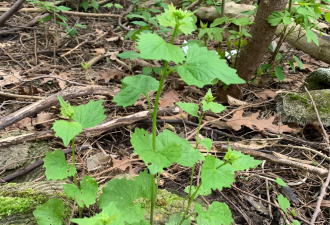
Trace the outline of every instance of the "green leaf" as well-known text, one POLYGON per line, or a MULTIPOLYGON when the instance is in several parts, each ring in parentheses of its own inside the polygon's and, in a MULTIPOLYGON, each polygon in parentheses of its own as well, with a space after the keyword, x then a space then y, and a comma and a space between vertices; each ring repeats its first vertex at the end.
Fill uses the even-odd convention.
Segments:
POLYGON ((226 107, 225 107, 221 104, 214 102, 210 102, 208 103, 204 100, 202 100, 202 105, 204 113, 205 111, 210 110, 215 113, 219 113, 226 109, 226 107))
POLYGON ((204 97, 204 98, 207 102, 211 102, 217 97, 213 97, 213 95, 210 87, 208 90, 208 91, 204 97))
POLYGON ((303 68, 303 64, 294 54, 293 57, 295 61, 300 69, 301 71, 303 68))
POLYGON ((296 220, 294 220, 292 224, 291 222, 291 225, 300 225, 300 222, 296 220))
POLYGON ((286 209, 290 207, 290 201, 282 195, 279 195, 278 198, 278 202, 280 206, 285 213, 287 213, 287 210, 286 209))
POLYGON ((275 67, 275 74, 279 81, 282 82, 284 79, 283 67, 278 65, 275 67))
POLYGON ((148 24, 142 21, 133 21, 132 24, 135 24, 141 26, 148 26, 148 24))
POLYGON ((119 4, 116 3, 114 4, 115 8, 120 9, 124 9, 122 8, 124 7, 119 4))
POLYGON ((72 9, 64 6, 57 6, 56 9, 63 11, 69 11, 72 9))
POLYGON ((144 75, 135 75, 137 76, 129 77, 125 77, 122 82, 122 88, 120 92, 113 98, 113 102, 117 102, 117 105, 120 106, 126 107, 130 105, 133 105, 140 96, 142 94, 143 94, 148 97, 148 91, 154 90, 154 91, 158 89, 159 85, 159 81, 152 77, 144 75))
POLYGON ((224 28, 218 28, 214 27, 216 28, 209 28, 201 29, 199 33, 198 38, 201 39, 206 33, 207 35, 210 39, 211 40, 213 40, 214 37, 214 40, 218 42, 222 42, 223 38, 222 34, 226 31, 225 30, 224 28))
POLYGON ((312 41, 318 46, 319 46, 318 38, 316 34, 311 30, 309 29, 304 29, 306 30, 306 34, 307 40, 308 43, 312 41))
POLYGON ((247 169, 254 168, 258 165, 262 163, 262 161, 260 160, 256 160, 252 157, 250 155, 246 155, 239 151, 231 150, 231 148, 229 147, 227 152, 224 158, 225 158, 226 161, 230 162, 235 170, 239 170, 242 171, 247 169))
POLYGON ((282 23, 284 15, 284 13, 280 11, 276 11, 272 12, 270 16, 267 19, 267 20, 271 25, 272 26, 276 26, 280 24, 281 23, 282 23))
POLYGON ((275 181, 276 183, 284 187, 288 186, 286 184, 281 178, 277 177, 275 181))
POLYGON ((225 17, 217 18, 213 21, 214 22, 210 24, 211 29, 212 28, 222 24, 225 22, 226 22, 230 19, 228 17, 224 16, 225 17))
POLYGON ((120 211, 116 208, 116 206, 114 202, 110 202, 109 206, 104 207, 101 213, 99 213, 92 217, 88 218, 88 217, 71 219, 71 221, 80 225, 103 225, 107 224, 116 225, 120 225, 124 224, 124 220, 122 219, 120 211))
POLYGON ((179 102, 175 104, 178 105, 178 106, 189 114, 195 117, 199 118, 198 114, 197 113, 199 109, 199 106, 193 103, 185 103, 179 102))
POLYGON ((91 4, 94 9, 97 10, 98 10, 99 6, 96 0, 91 0, 91 4))
POLYGON ((173 142, 178 143, 176 144, 181 145, 182 153, 181 157, 178 158, 176 162, 180 165, 187 167, 191 167, 200 160, 204 160, 204 156, 198 149, 194 149, 192 145, 187 140, 180 137, 176 134, 168 130, 164 130, 164 132, 160 133, 157 138, 157 146, 160 145, 159 149, 160 148, 169 144, 173 142))
POLYGON ((117 208, 122 214, 121 216, 124 221, 131 224, 131 223, 138 222, 144 219, 144 215, 146 211, 141 207, 140 203, 134 203, 137 198, 143 198, 150 199, 150 193, 151 189, 150 178, 151 175, 145 171, 140 173, 136 180, 119 179, 114 179, 108 182, 106 187, 102 188, 102 193, 99 199, 99 208, 104 209, 110 202, 114 202, 117 208), (148 193, 148 195, 145 194, 148 193))
POLYGON ((57 15, 57 17, 64 21, 68 21, 68 19, 64 16, 60 15, 57 15))
POLYGON ((172 61, 177 64, 182 62, 185 58, 185 55, 183 51, 180 47, 167 43, 166 41, 156 34, 148 33, 147 34, 143 33, 139 35, 138 45, 136 48, 140 50, 140 54, 142 58, 147 59, 152 59, 161 60, 172 61))
POLYGON ((105 110, 103 106, 102 107, 103 100, 101 100, 95 101, 91 100, 85 105, 80 105, 77 107, 75 107, 75 113, 73 117, 72 117, 75 121, 80 123, 82 127, 83 128, 87 128, 94 127, 102 122, 103 122, 106 117, 105 113, 104 115, 105 110))
POLYGON ((188 50, 186 63, 180 66, 177 66, 177 71, 182 79, 189 85, 195 85, 201 88, 205 85, 211 84, 214 79, 217 78, 227 85, 232 84, 241 84, 246 82, 244 80, 237 76, 236 71, 228 66, 225 60, 219 59, 219 57, 216 53, 216 51, 208 51, 206 47, 200 47, 197 45, 191 45, 188 50))
POLYGON ((211 189, 216 190, 217 188, 221 191, 223 187, 230 187, 231 182, 235 182, 234 175, 235 169, 229 164, 224 165, 224 162, 223 162, 211 155, 208 155, 205 160, 202 167, 201 179, 205 188, 207 189, 211 189))
POLYGON ((64 146, 68 146, 68 145, 73 138, 81 132, 82 132, 82 126, 80 123, 76 122, 70 122, 62 120, 56 120, 52 128, 56 133, 55 132, 55 136, 58 136, 63 140, 64 146))
MULTIPOLYGON (((179 214, 176 214, 172 215, 172 217, 168 220, 170 221, 166 222, 166 225, 179 225, 181 221, 183 214, 183 213, 179 214)), ((183 221, 182 225, 189 225, 192 223, 190 222, 192 219, 190 216, 189 218, 183 221)))
POLYGON ((53 153, 47 153, 45 159, 43 159, 44 163, 43 167, 47 168, 46 169, 45 175, 46 175, 47 180, 61 180, 68 177, 72 176, 76 173, 76 169, 70 164, 66 161, 64 153, 61 150, 57 150, 53 153))
POLYGON ((201 142, 200 140, 200 144, 202 144, 206 149, 208 154, 209 151, 211 151, 212 145, 212 140, 209 138, 204 138, 201 142))
POLYGON ((113 3, 109 3, 102 6, 105 8, 111 8, 113 5, 113 3))
POLYGON ((326 13, 324 17, 326 21, 330 22, 330 12, 326 13))
POLYGON ((60 108, 62 116, 65 117, 69 117, 71 118, 74 114, 75 112, 74 107, 69 104, 70 103, 65 102, 63 98, 59 95, 58 94, 59 103, 60 101, 61 108, 60 108))
MULTIPOLYGON (((163 171, 163 168, 171 166, 177 159, 181 156, 182 152, 181 146, 177 143, 173 142, 164 145, 157 143, 155 152, 152 147, 152 136, 148 134, 145 130, 137 128, 131 138, 131 142, 134 148, 134 152, 137 153, 147 166, 151 174, 155 174, 163 171)), ((158 142, 160 141, 155 141, 158 142)))
POLYGON ((231 22, 239 26, 244 26, 249 25, 253 23, 252 20, 251 22, 249 17, 241 17, 239 18, 233 18, 232 17, 231 22))
POLYGON ((89 7, 89 2, 88 1, 84 1, 80 3, 80 5, 86 12, 89 7))
POLYGON ((42 224, 44 225, 48 224, 55 225, 61 225, 62 223, 61 219, 64 212, 64 206, 63 202, 59 199, 55 198, 53 198, 44 204, 40 206, 34 211, 33 210, 33 214, 38 223, 38 224, 42 224))
POLYGON ((290 60, 288 60, 288 62, 294 73, 295 73, 295 67, 292 61, 290 60))
MULTIPOLYGON (((210 195, 212 193, 211 189, 204 189, 204 187, 202 184, 200 188, 199 188, 197 193, 194 198, 195 199, 200 195, 205 196, 210 195)), ((191 195, 193 195, 195 192, 197 188, 196 186, 192 185, 191 191, 191 195)), ((188 194, 189 194, 189 190, 190 186, 187 186, 184 191, 188 194)))
POLYGON ((144 67, 143 66, 142 71, 144 75, 148 75, 152 74, 152 67, 144 67))
POLYGON ((197 223, 197 224, 210 225, 229 225, 235 221, 232 218, 231 212, 227 204, 214 201, 210 206, 208 211, 204 211, 202 206, 200 204, 196 203, 195 204, 195 209, 198 214, 197 219, 196 217, 197 223))
POLYGON ((89 176, 84 176, 80 184, 80 188, 73 184, 63 184, 64 190, 64 191, 68 196, 73 198, 77 197, 77 203, 80 207, 84 207, 85 204, 87 208, 88 207, 96 202, 97 195, 96 194, 98 190, 98 185, 95 179, 94 179, 89 176))
POLYGON ((132 51, 126 51, 128 52, 124 52, 117 55, 119 57, 123 59, 125 59, 129 58, 131 61, 135 59, 140 58, 140 54, 136 52, 132 51))

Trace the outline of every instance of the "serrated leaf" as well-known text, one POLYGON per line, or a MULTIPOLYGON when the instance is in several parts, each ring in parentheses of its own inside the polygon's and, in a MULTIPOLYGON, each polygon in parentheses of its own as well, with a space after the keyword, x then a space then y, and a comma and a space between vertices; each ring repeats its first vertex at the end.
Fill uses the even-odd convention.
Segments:
POLYGON ((200 144, 202 144, 206 149, 208 154, 209 151, 211 151, 212 145, 212 140, 209 138, 204 138, 201 142, 200 140, 200 144))
MULTIPOLYGON (((166 225, 179 225, 181 221, 183 214, 175 214, 168 220, 170 221, 166 222, 166 225)), ((190 216, 189 218, 183 221, 182 224, 183 225, 189 225, 192 223, 190 222, 192 219, 190 216)))
POLYGON ((252 157, 250 155, 246 155, 239 151, 231 150, 231 148, 228 148, 228 151, 225 156, 225 160, 231 163, 234 169, 242 171, 247 169, 254 168, 258 165, 262 163, 262 161, 260 160, 256 160, 252 157))
POLYGON ((214 37, 214 40, 218 42, 222 42, 223 38, 222 34, 226 31, 225 30, 224 28, 219 28, 213 27, 215 28, 209 28, 201 29, 199 33, 198 38, 201 39, 206 33, 207 35, 210 39, 211 40, 213 40, 214 37))
POLYGON ((275 68, 275 74, 279 81, 282 82, 284 79, 283 67, 279 65, 278 64, 275 68))
POLYGON ((284 15, 284 13, 280 11, 276 11, 272 12, 270 16, 267 19, 267 20, 271 25, 272 26, 276 26, 280 24, 281 23, 282 23, 284 15))
POLYGON ((72 176, 76 173, 76 169, 70 164, 66 161, 64 153, 60 150, 57 150, 53 153, 47 153, 45 159, 43 159, 44 163, 43 167, 47 169, 45 173, 47 180, 61 180, 68 177, 72 176))
POLYGON ((293 57, 295 61, 300 69, 301 71, 303 68, 303 64, 294 54, 293 57))
POLYGON ((101 100, 95 101, 91 100, 85 105, 80 105, 76 107, 75 108, 75 113, 72 118, 77 122, 81 123, 82 128, 87 128, 94 127, 102 122, 103 122, 106 117, 105 113, 104 115, 105 110, 103 106, 102 107, 103 100, 101 100))
POLYGON ((202 105, 204 113, 205 111, 210 110, 215 113, 219 113, 226 109, 226 107, 225 107, 221 104, 214 102, 210 102, 208 103, 204 100, 202 100, 202 105))
POLYGON ((218 18, 217 18, 213 21, 214 22, 210 24, 211 29, 213 27, 219 26, 217 25, 223 24, 223 23, 228 21, 229 18, 225 16, 224 17, 218 18))
MULTIPOLYGON (((211 189, 204 189, 204 187, 202 184, 201 186, 197 192, 197 193, 194 198, 195 199, 200 195, 205 196, 210 195, 212 193, 211 189)), ((197 187, 193 185, 191 189, 191 195, 193 195, 197 188, 197 187)), ((190 186, 187 186, 184 191, 188 194, 189 194, 189 190, 190 186)))
POLYGON ((286 184, 281 178, 277 177, 275 181, 276 183, 284 187, 288 186, 286 184))
POLYGON ((152 136, 148 134, 145 130, 137 128, 131 138, 131 142, 134 148, 134 152, 137 153, 147 166, 151 174, 155 174, 163 171, 163 168, 171 166, 177 159, 181 156, 182 152, 181 146, 177 143, 173 142, 163 145, 157 140, 156 150, 154 151, 152 147, 152 136))
POLYGON ((62 223, 61 219, 64 212, 64 206, 63 202, 59 199, 55 198, 52 198, 44 204, 40 206, 35 210, 34 209, 33 214, 38 223, 38 224, 42 224, 44 225, 48 224, 55 225, 61 225, 62 223))
POLYGON ((134 203, 135 199, 142 198, 150 199, 151 184, 146 180, 150 181, 150 175, 145 172, 139 174, 136 180, 118 179, 114 179, 108 182, 106 187, 102 188, 102 193, 99 199, 99 207, 103 209, 111 202, 114 202, 117 208, 122 214, 122 219, 126 222, 131 224, 132 223, 138 222, 144 219, 145 210, 141 207, 140 203, 134 203))
POLYGON ((69 117, 71 118, 74 114, 75 112, 74 107, 69 104, 70 103, 65 102, 63 98, 59 95, 58 94, 59 103, 60 101, 61 108, 60 108, 62 116, 65 117, 69 117))
POLYGON ((94 216, 90 218, 86 217, 82 218, 83 219, 77 218, 71 219, 71 221, 80 225, 102 225, 107 224, 116 225, 120 225, 124 224, 124 220, 122 219, 120 211, 116 208, 116 206, 114 202, 110 202, 110 204, 104 208, 103 208, 102 212, 97 214, 94 216))
POLYGON ((211 102, 217 97, 213 97, 213 95, 210 87, 208 90, 208 91, 204 97, 204 98, 207 102, 211 102))
POLYGON ((152 90, 157 90, 159 86, 159 81, 152 77, 144 75, 135 75, 137 76, 129 77, 125 77, 122 82, 122 88, 120 92, 113 98, 113 102, 117 102, 117 105, 120 106, 126 107, 135 103, 142 93, 143 94, 148 97, 148 92, 152 90))
POLYGON ((279 195, 278 198, 278 202, 280 206, 285 213, 287 213, 287 210, 286 209, 290 207, 290 201, 282 195, 279 195))
POLYGON ((211 84, 214 79, 217 78, 227 85, 232 84, 239 84, 246 82, 236 74, 236 70, 232 69, 227 65, 225 60, 219 59, 219 57, 216 53, 216 51, 208 51, 206 47, 200 47, 197 45, 191 45, 188 50, 186 63, 180 66, 177 66, 177 71, 182 79, 189 85, 195 85, 201 88, 205 85, 211 84))
POLYGON ((73 198, 76 197, 77 199, 77 203, 80 207, 84 207, 84 204, 87 208, 88 207, 96 202, 97 195, 96 194, 98 190, 98 185, 96 181, 94 179, 89 176, 84 176, 80 184, 80 188, 73 184, 63 184, 64 190, 64 191, 68 196, 73 198))
POLYGON ((157 138, 157 145, 160 145, 159 149, 160 148, 168 144, 174 142, 181 146, 182 152, 182 154, 180 158, 178 158, 176 162, 180 165, 187 167, 191 167, 200 160, 204 160, 204 156, 198 149, 194 149, 192 145, 187 140, 180 137, 176 134, 168 130, 164 130, 164 132, 160 133, 157 138))
POLYGON ((226 203, 222 203, 215 201, 210 205, 210 206, 208 211, 204 211, 203 207, 199 204, 195 202, 195 209, 198 214, 197 219, 196 217, 197 224, 210 225, 229 225, 235 221, 232 218, 231 212, 229 208, 226 203))
POLYGON ((229 164, 224 165, 224 162, 223 162, 211 155, 208 155, 205 160, 202 167, 201 179, 205 189, 211 189, 216 190, 217 188, 221 191, 223 187, 230 187, 232 182, 235 182, 234 175, 235 169, 229 164))
POLYGON ((178 106, 189 114, 195 117, 199 118, 198 114, 197 113, 199 109, 199 106, 193 103, 185 103, 179 102, 175 104, 178 105, 178 106))
POLYGON ((252 20, 251 22, 249 17, 241 17, 239 18, 233 18, 232 17, 231 22, 239 26, 244 26, 249 25, 253 23, 252 20))
POLYGON ((308 43, 312 41, 318 46, 319 46, 318 38, 316 34, 311 30, 309 29, 304 29, 306 30, 306 34, 307 40, 308 43))
POLYGON ((145 59, 152 59, 161 60, 172 61, 177 64, 182 62, 185 58, 185 55, 183 51, 180 47, 167 43, 166 41, 156 34, 154 33, 143 33, 138 36, 139 37, 138 41, 138 45, 136 48, 140 50, 140 56, 145 59))
POLYGON ((69 11, 72 9, 64 6, 57 6, 56 9, 63 11, 69 11))
POLYGON ((62 120, 56 120, 52 128, 56 133, 55 132, 55 136, 58 136, 63 140, 64 146, 68 146, 68 145, 73 138, 81 132, 82 132, 82 126, 80 123, 76 122, 70 122, 62 120))
POLYGON ((126 51, 128 52, 124 52, 117 55, 119 57, 123 59, 125 59, 129 58, 131 61, 135 59, 140 58, 140 54, 136 52, 132 51, 126 51))

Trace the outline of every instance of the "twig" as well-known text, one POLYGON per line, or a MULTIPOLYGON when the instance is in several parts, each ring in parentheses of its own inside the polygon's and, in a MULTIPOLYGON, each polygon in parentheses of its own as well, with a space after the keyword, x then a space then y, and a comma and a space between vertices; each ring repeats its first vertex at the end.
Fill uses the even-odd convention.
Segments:
POLYGON ((0 96, 2 96, 10 98, 16 98, 31 99, 36 99, 40 100, 41 99, 45 99, 42 97, 36 96, 20 95, 15 94, 7 93, 0 91, 0 96))
POLYGON ((54 76, 42 76, 38 77, 28 80, 23 79, 14 75, 13 76, 23 82, 32 82, 34 80, 45 78, 52 78, 62 80, 73 85, 81 86, 85 86, 87 85, 75 82, 62 78, 54 76))
POLYGON ((0 18, 0 27, 3 26, 3 25, 9 18, 15 14, 24 3, 27 0, 18 0, 11 8, 6 10, 6 11, 0 18))
POLYGON ((199 5, 202 3, 202 0, 198 0, 194 2, 185 8, 185 10, 190 10, 199 5))
POLYGON ((122 28, 128 31, 131 31, 131 29, 127 27, 122 24, 122 18, 132 11, 133 8, 133 4, 131 4, 127 10, 118 18, 118 25, 122 28))
MULTIPOLYGON (((321 208, 320 210, 321 204, 326 193, 326 189, 328 186, 330 182, 330 166, 329 168, 329 172, 326 180, 322 185, 320 192, 320 194, 317 201, 314 213, 313 214, 311 221, 311 224, 315 224, 317 217, 321 210, 321 208)), ((310 93, 306 87, 304 87, 305 90, 309 96, 309 98, 310 98, 315 112, 319 123, 321 127, 325 141, 326 141, 329 152, 330 152, 330 145, 328 136, 321 121, 317 108, 310 93)))

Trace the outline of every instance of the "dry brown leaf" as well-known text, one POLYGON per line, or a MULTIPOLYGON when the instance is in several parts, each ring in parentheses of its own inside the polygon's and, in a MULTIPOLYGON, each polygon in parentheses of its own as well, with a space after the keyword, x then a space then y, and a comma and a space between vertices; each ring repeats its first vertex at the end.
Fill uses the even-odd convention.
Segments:
POLYGON ((231 119, 227 121, 227 124, 235 130, 237 131, 241 129, 243 125, 248 127, 253 130, 262 130, 267 129, 270 131, 277 133, 281 133, 285 132, 292 133, 296 133, 299 131, 291 128, 286 125, 280 126, 273 124, 275 117, 271 117, 267 119, 260 120, 256 118, 259 116, 259 112, 258 112, 246 117, 243 117, 243 110, 240 110, 235 113, 231 119))
POLYGON ((108 163, 111 159, 111 157, 110 155, 106 155, 102 152, 89 157, 88 159, 87 157, 87 167, 88 171, 92 171, 101 168, 101 165, 104 164, 108 163))
POLYGON ((113 167, 115 167, 123 171, 126 171, 127 169, 128 166, 129 168, 128 173, 130 174, 134 174, 134 172, 132 168, 132 163, 131 165, 130 159, 125 156, 122 159, 122 160, 113 159, 113 167))
MULTIPOLYGON (((66 85, 67 82, 63 80, 57 79, 59 85, 61 89, 64 89, 66 85)), ((61 73, 58 75, 57 76, 63 79, 69 80, 68 75, 70 74, 68 73, 63 73, 65 72, 61 73)))
POLYGON ((105 83, 108 83, 110 79, 114 79, 118 80, 122 79, 122 75, 124 75, 119 70, 113 69, 104 69, 106 70, 97 72, 98 76, 97 74, 96 81, 104 79, 105 83))
POLYGON ((178 97, 178 93, 175 91, 171 90, 171 91, 165 93, 161 99, 159 101, 159 106, 160 108, 164 108, 168 107, 175 106, 174 104, 175 102, 179 102, 180 101, 178 97))
POLYGON ((105 48, 95 48, 97 49, 93 49, 90 51, 94 52, 95 55, 98 55, 105 54, 106 51, 105 48))
POLYGON ((8 73, 3 72, 5 71, 0 71, 0 74, 3 78, 3 80, 0 80, 0 86, 6 86, 4 85, 14 84, 20 82, 18 81, 20 80, 15 77, 20 77, 19 72, 13 69, 11 71, 12 74, 8 73), (13 73, 14 75, 14 76, 12 75, 13 73))
POLYGON ((232 130, 232 128, 231 127, 227 125, 227 123, 222 121, 216 120, 217 118, 210 116, 204 116, 204 119, 207 121, 212 121, 212 123, 208 125, 211 127, 214 127, 220 129, 225 129, 232 130), (217 121, 214 121, 215 120, 217 121))
POLYGON ((269 98, 274 99, 276 95, 277 94, 273 91, 269 89, 267 90, 266 90, 259 92, 255 93, 261 98, 267 100, 269 98))
POLYGON ((237 100, 239 99, 234 98, 229 95, 227 95, 227 99, 228 103, 232 106, 234 105, 235 106, 239 106, 246 105, 247 103, 243 101, 237 100))

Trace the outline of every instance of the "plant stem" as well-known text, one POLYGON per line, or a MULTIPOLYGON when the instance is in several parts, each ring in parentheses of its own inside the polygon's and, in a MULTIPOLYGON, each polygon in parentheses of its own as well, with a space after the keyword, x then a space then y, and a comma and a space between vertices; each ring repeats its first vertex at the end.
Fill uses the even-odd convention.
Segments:
POLYGON ((225 4, 226 0, 222 0, 221 11, 221 17, 224 17, 225 11, 225 4))
MULTIPOLYGON (((75 167, 75 144, 74 146, 75 137, 71 140, 72 144, 72 157, 73 167, 75 167)), ((83 217, 82 216, 82 208, 78 206, 79 218, 83 217)), ((75 172, 74 176, 74 180, 75 184, 77 187, 78 189, 77 179, 77 175, 75 172)), ((71 119, 70 120, 71 122, 71 119)))
POLYGON ((202 184, 202 182, 201 182, 191 197, 188 203, 188 205, 179 224, 180 225, 182 224, 185 219, 185 215, 187 215, 189 209, 193 201, 193 200, 195 197, 198 191, 202 184))

